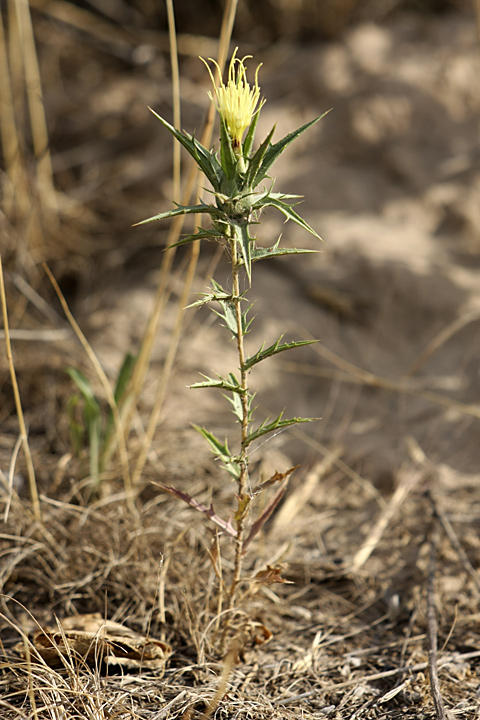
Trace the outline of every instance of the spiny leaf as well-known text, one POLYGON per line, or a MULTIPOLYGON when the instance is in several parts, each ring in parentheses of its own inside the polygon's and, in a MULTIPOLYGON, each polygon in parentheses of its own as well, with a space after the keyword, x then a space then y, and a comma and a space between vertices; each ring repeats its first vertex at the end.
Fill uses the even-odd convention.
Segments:
POLYGON ((243 417, 243 408, 241 400, 241 397, 239 393, 233 393, 232 397, 224 396, 231 404, 233 408, 232 412, 241 424, 243 417))
POLYGON ((183 245, 188 243, 193 242, 204 239, 215 240, 219 241, 224 239, 224 235, 216 230, 215 229, 205 230, 207 229, 198 228, 196 232, 192 234, 185 236, 175 243, 169 246, 171 248, 183 245))
POLYGON ((270 168, 280 155, 295 139, 325 116, 330 111, 327 111, 320 116, 302 126, 302 127, 288 134, 281 140, 268 148, 256 179, 257 184, 261 182, 267 175, 270 168))
POLYGON ((252 263, 265 259, 287 255, 317 253, 317 250, 289 248, 278 248, 277 244, 273 247, 269 248, 256 248, 251 251, 251 259, 252 263))
POLYGON ((220 157, 221 165, 227 179, 230 181, 234 179, 237 173, 237 168, 238 160, 233 150, 232 141, 224 120, 222 116, 220 116, 220 157))
POLYGON ((256 187, 258 184, 256 177, 260 166, 270 145, 275 129, 275 125, 267 137, 257 150, 253 157, 250 159, 245 180, 246 187, 256 187))
POLYGON ((202 293, 202 299, 186 307, 191 307, 200 306, 213 301, 222 302, 220 301, 232 300, 232 294, 226 292, 220 284, 213 279, 212 278, 211 282, 213 293, 202 293))
POLYGON ((267 419, 254 431, 248 435, 243 444, 243 447, 247 447, 252 442, 257 439, 268 433, 297 424, 315 421, 319 418, 297 418, 297 417, 285 420, 282 420, 283 412, 275 419, 271 422, 267 419))
POLYGON ((151 108, 149 108, 158 120, 167 128, 189 153, 199 166, 216 191, 220 190, 223 173, 221 166, 214 154, 208 150, 192 136, 186 133, 183 133, 177 130, 159 115, 151 108))
POLYGON ((202 294, 202 299, 199 300, 185 307, 190 308, 202 306, 211 302, 219 302, 228 298, 231 298, 231 295, 226 294, 222 297, 212 293, 208 294, 202 294))
POLYGON ((205 428, 194 425, 193 426, 206 440, 215 456, 219 458, 223 463, 227 471, 237 482, 240 477, 240 466, 231 455, 228 446, 227 442, 223 443, 212 433, 205 428))
POLYGON ((216 380, 207 376, 202 374, 205 379, 205 382, 196 383, 189 386, 191 390, 192 389, 204 388, 208 387, 222 389, 226 390, 226 391, 241 395, 247 391, 237 383, 228 382, 220 376, 216 380))
POLYGON ((190 495, 179 490, 173 487, 160 482, 154 482, 153 484, 161 488, 162 490, 171 494, 189 505, 206 516, 226 533, 232 537, 236 537, 237 533, 230 520, 226 521, 216 514, 212 505, 208 508, 190 495))
POLYGON ((231 332, 234 337, 237 337, 238 333, 237 322, 235 310, 235 306, 232 300, 224 300, 218 299, 219 302, 222 308, 223 312, 218 311, 213 308, 213 312, 220 318, 225 321, 225 327, 231 332))
POLYGON ((248 159, 252 148, 256 129, 261 107, 255 113, 253 117, 245 138, 242 148, 244 158, 248 159))
POLYGON ((245 371, 249 369, 258 363, 267 358, 284 351, 318 342, 316 340, 308 341, 293 341, 289 343, 281 343, 282 336, 273 344, 267 348, 264 349, 264 344, 262 347, 256 354, 246 360, 242 369, 245 371))
MULTIPOLYGON (((165 212, 136 223, 132 226, 134 227, 146 224, 154 221, 172 218, 180 215, 201 214, 208 214, 212 216, 218 216, 222 215, 221 211, 213 205, 209 205, 201 202, 200 204, 191 206, 178 206, 174 209, 165 212)), ((178 244, 183 244, 181 240, 178 244)), ((188 243, 191 240, 187 240, 188 243)))
POLYGON ((290 205, 281 201, 281 200, 274 196, 270 195, 266 200, 262 201, 262 207, 272 206, 278 209, 288 220, 292 220, 297 224, 320 240, 322 239, 314 229, 294 211, 290 205))
POLYGON ((246 273, 250 284, 251 284, 251 252, 254 239, 249 236, 248 227, 245 223, 240 224, 233 224, 235 235, 235 241, 239 244, 246 273))

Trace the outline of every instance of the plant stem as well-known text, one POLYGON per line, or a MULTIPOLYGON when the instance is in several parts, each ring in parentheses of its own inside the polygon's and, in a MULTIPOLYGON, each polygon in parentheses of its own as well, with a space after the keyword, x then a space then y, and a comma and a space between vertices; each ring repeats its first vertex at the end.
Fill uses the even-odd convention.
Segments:
POLYGON ((244 501, 248 484, 248 456, 246 442, 248 435, 249 411, 249 399, 247 377, 247 372, 244 368, 245 362, 244 339, 244 329, 241 306, 238 253, 238 249, 235 239, 230 239, 232 274, 232 297, 235 307, 235 312, 237 332, 236 334, 240 373, 240 385, 242 389, 241 400, 242 411, 241 426, 241 446, 238 460, 240 471, 238 482, 238 504, 236 518, 237 535, 235 541, 235 555, 233 576, 228 596, 228 609, 233 609, 236 592, 241 576, 243 559, 244 525, 248 507, 244 501))

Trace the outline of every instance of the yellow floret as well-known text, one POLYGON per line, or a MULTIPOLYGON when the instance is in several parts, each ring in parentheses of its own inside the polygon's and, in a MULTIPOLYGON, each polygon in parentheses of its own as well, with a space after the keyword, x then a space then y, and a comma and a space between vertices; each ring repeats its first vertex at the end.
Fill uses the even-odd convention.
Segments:
MULTIPOLYGON (((205 64, 209 72, 214 88, 214 94, 208 93, 211 100, 224 121, 233 144, 234 150, 240 150, 244 133, 248 128, 256 111, 262 107, 265 101, 260 99, 260 89, 258 83, 258 73, 261 65, 258 66, 255 75, 255 84, 252 88, 248 83, 246 76, 245 60, 253 56, 246 56, 242 59, 236 58, 237 47, 229 64, 228 79, 226 85, 222 82, 217 86, 210 68, 204 59, 200 58, 205 64)), ((215 60, 209 59, 217 68, 219 78, 221 74, 219 67, 215 60)))

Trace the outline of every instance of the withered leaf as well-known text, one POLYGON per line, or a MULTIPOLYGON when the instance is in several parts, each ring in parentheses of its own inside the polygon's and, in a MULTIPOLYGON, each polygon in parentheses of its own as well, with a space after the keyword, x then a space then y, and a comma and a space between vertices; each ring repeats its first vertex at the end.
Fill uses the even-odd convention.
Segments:
MULTIPOLYGON (((94 613, 67 618, 58 623, 58 628, 46 627, 38 630, 33 634, 32 643, 38 656, 51 666, 58 666, 64 664, 64 658, 75 657, 90 665, 103 661, 107 666, 120 665, 130 668, 158 669, 163 667, 172 651, 171 646, 161 641, 139 634, 119 623, 103 619, 100 613, 94 613)), ((25 646, 21 642, 16 648, 23 657, 27 656, 25 646)), ((30 653, 32 660, 35 660, 35 653, 30 653)))
POLYGON ((288 584, 292 584, 292 581, 289 581, 282 577, 281 576, 282 567, 278 566, 273 566, 267 565, 267 569, 257 572, 252 579, 253 583, 264 584, 270 584, 277 583, 288 584))

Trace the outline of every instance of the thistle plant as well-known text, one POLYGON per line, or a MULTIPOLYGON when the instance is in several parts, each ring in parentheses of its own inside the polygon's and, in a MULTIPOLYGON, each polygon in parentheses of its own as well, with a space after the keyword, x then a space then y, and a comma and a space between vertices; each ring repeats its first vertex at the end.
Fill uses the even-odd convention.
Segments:
MULTIPOLYGON (((183 245, 203 239, 216 240, 226 247, 231 267, 231 285, 227 290, 213 279, 209 290, 193 306, 210 305, 235 342, 238 356, 237 368, 225 375, 205 376, 203 381, 193 384, 192 388, 216 388, 223 391, 230 403, 238 426, 238 439, 234 450, 204 427, 196 427, 236 484, 236 507, 232 519, 225 521, 216 514, 212 507, 208 508, 187 494, 169 486, 161 485, 163 489, 177 496, 201 512, 235 540, 235 554, 233 574, 228 591, 228 608, 233 609, 242 573, 243 556, 247 546, 279 502, 293 468, 284 473, 275 473, 273 478, 252 490, 249 474, 249 457, 252 444, 265 435, 299 423, 310 422, 311 418, 284 418, 282 413, 273 419, 256 422, 254 417, 253 396, 249 383, 249 372, 259 363, 281 352, 305 345, 310 342, 282 342, 283 336, 267 348, 264 344, 250 355, 244 343, 252 322, 248 316, 247 291, 242 291, 242 274, 248 288, 252 285, 252 266, 259 261, 286 255, 316 252, 311 250, 280 247, 280 238, 269 247, 259 246, 251 228, 258 225, 262 209, 266 207, 276 207, 283 215, 320 240, 319 235, 293 209, 294 201, 300 196, 274 192, 270 169, 282 152, 305 131, 321 119, 322 115, 273 143, 274 127, 260 145, 254 150, 255 131, 263 104, 258 83, 260 64, 256 69, 254 85, 248 84, 246 62, 249 56, 239 59, 234 52, 229 66, 227 81, 223 84, 217 63, 209 58, 219 78, 216 82, 210 65, 203 58, 214 88, 208 94, 220 117, 220 143, 218 151, 206 149, 194 136, 175 128, 152 110, 153 114, 190 154, 209 183, 210 202, 201 201, 194 205, 182 205, 144 220, 141 224, 182 215, 208 215, 212 221, 209 228, 198 227, 195 233, 184 237, 175 245, 183 245), (281 488, 256 520, 248 524, 253 501, 260 491, 281 480, 281 488)), ((272 572, 267 576, 279 579, 278 573, 272 572)))

